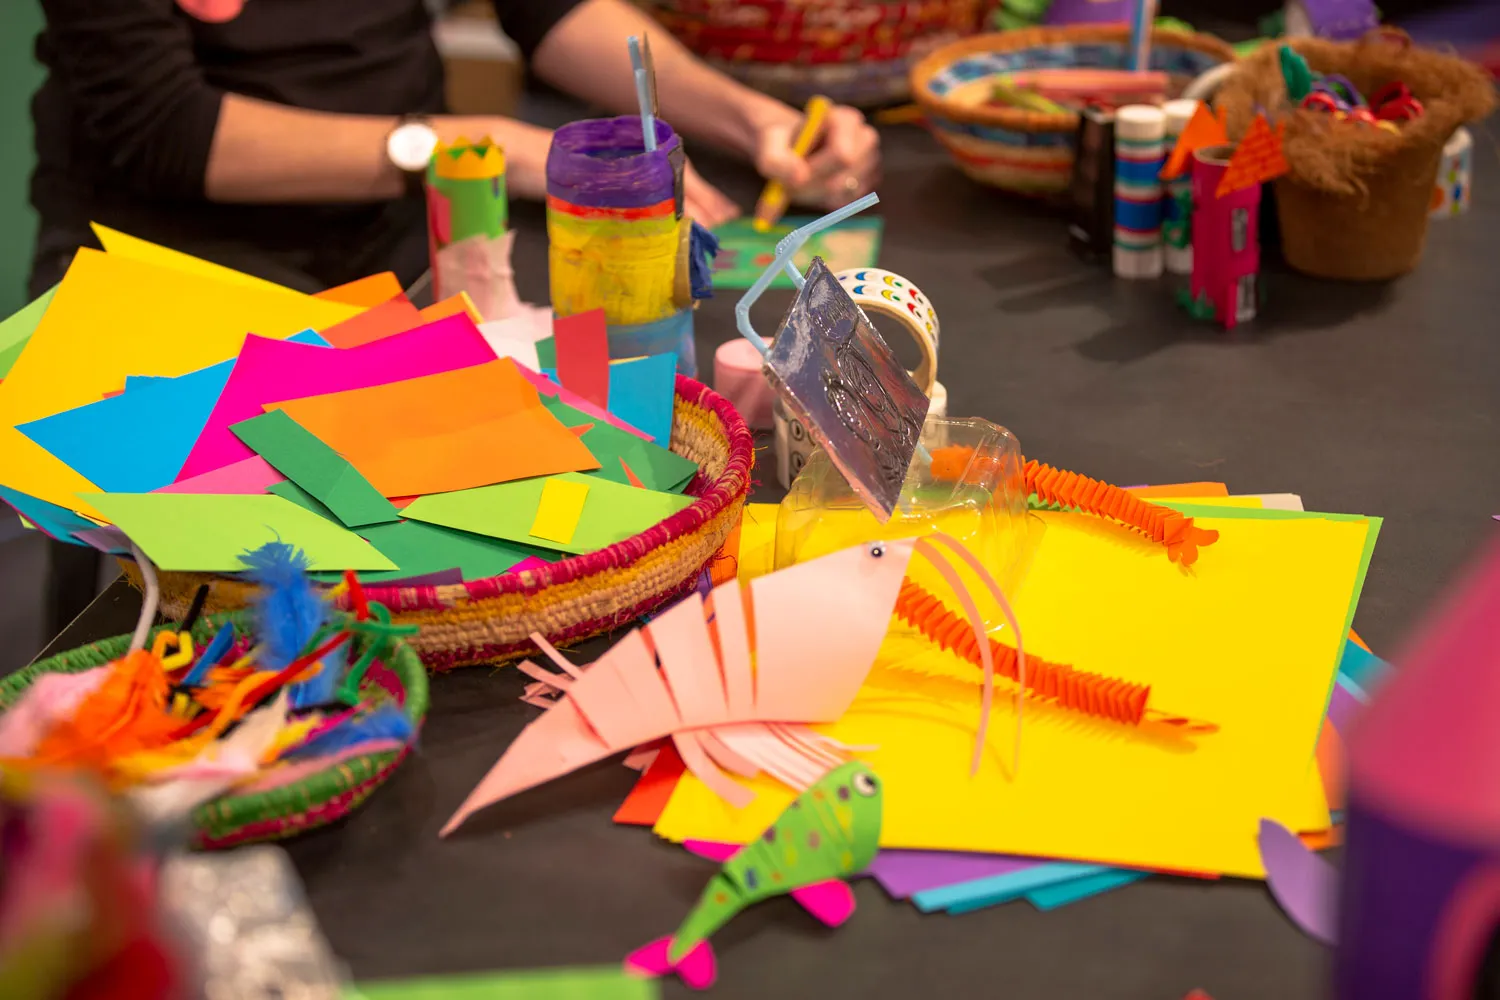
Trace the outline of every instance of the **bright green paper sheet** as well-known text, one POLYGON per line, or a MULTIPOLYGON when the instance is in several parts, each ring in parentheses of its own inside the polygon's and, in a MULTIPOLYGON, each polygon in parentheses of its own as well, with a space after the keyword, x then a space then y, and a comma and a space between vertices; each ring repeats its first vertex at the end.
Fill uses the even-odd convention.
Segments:
POLYGON ((394 570, 397 565, 362 538, 337 524, 275 495, 204 495, 164 493, 79 495, 124 532, 161 570, 233 573, 245 570, 241 555, 276 540, 292 544, 306 552, 311 570, 394 570))
POLYGON ((323 504, 343 526, 352 528, 397 522, 400 518, 399 511, 349 462, 283 411, 274 410, 254 418, 231 425, 230 429, 247 445, 281 473, 323 504))
POLYGON ((32 334, 41 321, 57 289, 55 286, 10 317, 0 322, 0 378, 4 378, 24 350, 32 334))
POLYGON ((692 498, 627 486, 576 473, 564 473, 557 477, 540 477, 466 490, 421 497, 403 511, 406 517, 469 532, 575 554, 590 553, 627 539, 696 502, 692 498), (535 538, 530 533, 547 479, 556 478, 587 484, 590 490, 572 540, 566 544, 535 538))
POLYGON ((489 973, 395 981, 363 983, 345 988, 343 1000, 653 1000, 660 995, 656 981, 631 975, 618 966, 595 968, 567 968, 541 971, 489 973))
POLYGON ((631 485, 621 465, 622 457, 647 489, 663 492, 680 493, 691 481, 698 468, 696 463, 652 442, 647 441, 563 403, 555 397, 542 396, 541 401, 565 426, 572 428, 592 424, 592 428, 581 435, 581 440, 600 463, 601 469, 584 474, 623 485, 631 485))

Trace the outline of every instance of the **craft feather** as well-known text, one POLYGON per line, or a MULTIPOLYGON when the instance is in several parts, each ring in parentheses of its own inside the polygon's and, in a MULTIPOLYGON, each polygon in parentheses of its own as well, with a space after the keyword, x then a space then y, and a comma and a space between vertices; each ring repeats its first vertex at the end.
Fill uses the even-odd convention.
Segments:
MULTIPOLYGON (((260 588, 255 610, 262 669, 279 670, 293 662, 306 649, 326 620, 328 606, 313 587, 307 573, 309 562, 305 553, 290 544, 276 541, 240 556, 247 568, 245 575, 260 588)), ((320 672, 293 686, 291 693, 292 708, 302 708, 332 701, 340 676, 340 670, 336 668, 337 654, 325 658, 320 672)))
POLYGON ((694 300, 711 298, 713 294, 711 260, 717 257, 720 247, 718 239, 708 230, 695 221, 692 224, 689 250, 691 295, 694 300))
POLYGON ((194 665, 180 683, 187 687, 199 687, 203 685, 211 668, 219 663, 232 646, 234 635, 233 625, 225 623, 203 651, 194 665))
POLYGON ((369 713, 349 720, 320 733, 283 755, 284 759, 297 759, 315 756, 329 756, 360 745, 380 741, 396 741, 408 744, 414 735, 411 722, 400 708, 387 703, 369 713))

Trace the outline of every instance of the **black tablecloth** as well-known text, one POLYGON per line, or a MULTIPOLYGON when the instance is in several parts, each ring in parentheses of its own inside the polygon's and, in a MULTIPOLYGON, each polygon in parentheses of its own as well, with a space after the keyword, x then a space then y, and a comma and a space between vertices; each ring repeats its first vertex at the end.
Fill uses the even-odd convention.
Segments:
MULTIPOLYGON (((1492 253, 1500 252, 1500 211, 1492 145, 1478 136, 1479 205, 1465 220, 1435 222, 1420 271, 1390 286, 1339 285, 1273 273, 1263 317, 1233 337, 1187 319, 1162 284, 1121 282, 1070 257, 1056 216, 966 181, 921 130, 887 132, 882 265, 915 280, 931 298, 942 320, 941 377, 954 415, 981 415, 1014 429, 1027 455, 1119 483, 1224 480, 1239 492, 1301 492, 1309 509, 1377 514, 1386 519, 1355 626, 1378 651, 1388 651, 1455 570, 1498 527, 1489 517, 1500 510, 1500 462, 1495 461, 1500 402, 1499 304, 1492 253)), ((608 821, 635 775, 612 761, 493 807, 445 842, 436 831, 536 710, 521 704, 517 672, 477 668, 434 678, 431 713, 417 754, 349 821, 288 843, 330 939, 360 978, 567 964, 613 963, 650 938, 671 932, 695 901, 712 867, 642 830, 615 827, 608 821)), ((1021 902, 961 917, 922 916, 865 881, 856 887, 860 911, 842 930, 826 931, 788 900, 773 901, 744 914, 718 935, 721 998, 965 996, 1031 1000, 1175 1000, 1199 986, 1219 1000, 1296 1000, 1322 995, 1326 953, 1291 926, 1259 883, 1206 884, 1155 878, 1046 915, 1021 902)), ((547 298, 542 210, 516 206, 517 268, 523 293, 534 302, 547 298)), ((59 640, 61 648, 130 629, 137 605, 131 592, 117 586, 59 640)), ((733 292, 705 304, 698 317, 699 354, 710 372, 713 347, 733 335, 733 292)), ((758 188, 748 173, 706 162, 707 172, 748 205, 758 188)), ((756 315, 773 325, 789 299, 772 293, 756 315)))

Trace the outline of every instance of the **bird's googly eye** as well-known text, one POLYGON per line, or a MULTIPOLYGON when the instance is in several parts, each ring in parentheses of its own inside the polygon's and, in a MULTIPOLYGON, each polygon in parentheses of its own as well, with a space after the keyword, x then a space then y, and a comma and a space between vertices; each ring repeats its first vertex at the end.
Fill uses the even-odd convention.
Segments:
POLYGON ((875 558, 882 558, 886 551, 884 543, 875 543, 869 547, 869 554, 875 558))
POLYGON ((878 784, 874 776, 868 773, 862 772, 855 775, 852 780, 853 787, 861 796, 868 797, 874 796, 878 790, 878 784))

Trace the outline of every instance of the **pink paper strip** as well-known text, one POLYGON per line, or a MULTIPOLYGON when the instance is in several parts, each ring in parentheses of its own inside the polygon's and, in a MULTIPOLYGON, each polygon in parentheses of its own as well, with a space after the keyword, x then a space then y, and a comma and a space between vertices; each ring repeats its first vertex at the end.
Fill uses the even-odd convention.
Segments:
POLYGON ((256 454, 251 457, 159 488, 153 492, 168 493, 231 495, 253 495, 263 493, 271 486, 284 481, 285 477, 256 454))
POLYGON ((262 414, 264 404, 367 387, 446 372, 495 360, 495 355, 471 319, 461 313, 409 331, 346 350, 276 341, 249 335, 218 402, 178 476, 178 482, 245 459, 255 454, 228 429, 231 424, 262 414))

